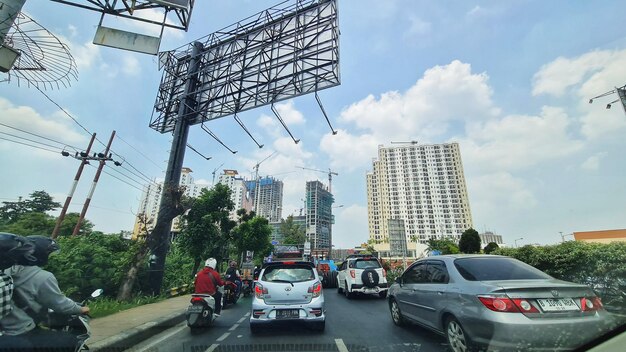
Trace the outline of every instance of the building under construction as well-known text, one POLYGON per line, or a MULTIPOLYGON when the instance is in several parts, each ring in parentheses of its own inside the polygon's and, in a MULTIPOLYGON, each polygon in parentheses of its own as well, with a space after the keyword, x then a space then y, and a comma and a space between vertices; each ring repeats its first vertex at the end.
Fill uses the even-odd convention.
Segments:
POLYGON ((308 181, 306 184, 306 234, 308 239, 311 243, 312 250, 329 250, 332 246, 332 224, 335 222, 332 214, 332 205, 334 201, 333 196, 327 187, 319 181, 308 181))
POLYGON ((270 223, 275 222, 280 222, 282 214, 283 182, 272 177, 264 177, 266 178, 261 178, 257 181, 247 181, 246 185, 250 193, 249 199, 252 199, 253 209, 257 215, 266 218, 270 223), (257 195, 257 189, 258 191, 258 198, 257 195))

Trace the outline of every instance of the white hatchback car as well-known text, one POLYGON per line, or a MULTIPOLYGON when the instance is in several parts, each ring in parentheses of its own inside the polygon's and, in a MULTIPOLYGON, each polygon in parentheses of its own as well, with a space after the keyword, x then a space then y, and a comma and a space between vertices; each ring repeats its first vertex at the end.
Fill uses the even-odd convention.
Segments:
POLYGON ((348 257, 344 263, 338 268, 337 283, 338 293, 344 293, 347 298, 352 298, 355 293, 376 294, 382 298, 386 297, 389 286, 386 279, 386 272, 377 258, 372 256, 362 255, 353 255, 348 257))
POLYGON ((305 261, 284 261, 280 262, 273 262, 265 264, 254 287, 254 294, 252 304, 252 313, 250 319, 250 328, 253 333, 258 331, 261 327, 284 323, 289 324, 296 322, 302 322, 319 331, 323 331, 325 327, 325 316, 324 297, 321 282, 313 263, 305 261))

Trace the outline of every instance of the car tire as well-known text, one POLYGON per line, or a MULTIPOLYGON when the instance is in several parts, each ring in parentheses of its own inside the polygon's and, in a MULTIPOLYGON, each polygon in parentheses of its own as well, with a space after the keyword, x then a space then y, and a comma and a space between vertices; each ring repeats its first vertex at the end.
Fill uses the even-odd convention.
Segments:
POLYGON ((347 281, 345 282, 344 291, 345 297, 348 299, 352 299, 354 297, 354 293, 350 292, 349 290, 347 281))
POLYGON ((457 319, 453 317, 449 317, 446 321, 445 328, 445 334, 448 344, 450 348, 453 352, 472 352, 477 351, 476 345, 475 345, 457 319))
POLYGON ((378 293, 379 298, 386 298, 387 296, 387 291, 385 290, 386 291, 382 291, 378 293))
POLYGON ((402 326, 406 324, 406 321, 402 314, 398 304, 396 300, 391 298, 390 303, 390 311, 393 323, 398 326, 402 326))
POLYGON ((379 284, 380 278, 377 272, 373 269, 366 269, 362 272, 361 277, 361 279, 364 286, 369 288, 373 288, 375 287, 379 284))
POLYGON ((336 280, 337 286, 337 293, 339 294, 343 294, 344 292, 344 291, 339 284, 339 282, 340 281, 336 280))
POLYGON ((331 287, 333 288, 337 286, 337 280, 338 272, 336 271, 332 271, 331 274, 331 281, 330 279, 331 287))

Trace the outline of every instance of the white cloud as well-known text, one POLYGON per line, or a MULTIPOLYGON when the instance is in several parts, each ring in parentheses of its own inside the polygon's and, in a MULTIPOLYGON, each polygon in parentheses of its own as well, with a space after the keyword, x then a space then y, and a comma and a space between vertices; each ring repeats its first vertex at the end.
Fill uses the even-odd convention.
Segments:
POLYGON ((481 215, 508 213, 519 210, 529 209, 534 207, 538 204, 537 199, 523 180, 515 177, 509 173, 505 172, 494 172, 471 178, 468 179, 468 191, 472 206, 472 214, 483 214, 481 215))
POLYGON ((581 164, 581 168, 588 171, 596 171, 598 170, 600 166, 600 161, 608 154, 605 152, 601 152, 603 153, 598 153, 589 157, 581 164))
POLYGON ((333 244, 338 248, 351 248, 359 244, 367 241, 369 232, 368 227, 367 207, 356 204, 351 205, 346 207, 334 209, 335 217, 335 225, 333 225, 333 244))
POLYGON ((418 37, 429 34, 432 30, 432 25, 430 22, 423 20, 416 16, 412 15, 409 17, 410 23, 409 28, 404 36, 413 38, 418 37))
POLYGON ((369 166, 370 168, 372 158, 377 155, 377 146, 383 142, 376 139, 377 138, 370 134, 352 135, 345 130, 339 129, 336 135, 329 133, 322 137, 319 147, 321 151, 326 153, 330 158, 330 167, 334 169, 350 171, 369 166))
POLYGON ((141 72, 141 66, 138 59, 135 56, 131 55, 124 55, 122 59, 123 62, 122 67, 122 72, 130 76, 138 76, 141 72))
POLYGON ((583 148, 584 142, 571 137, 568 131, 572 122, 561 108, 549 107, 543 107, 540 116, 512 115, 499 119, 482 123, 469 124, 467 128, 467 134, 461 142, 464 164, 476 168, 487 170, 515 170, 537 165, 542 162, 567 156, 579 151, 583 148))
POLYGON ((70 51, 76 62, 79 71, 89 69, 94 66, 96 63, 101 61, 101 57, 100 48, 89 41, 82 44, 75 43, 68 41, 65 43, 69 45, 70 51))
MULTIPOLYGON (((302 113, 295 108, 293 101, 292 99, 284 103, 275 104, 275 108, 282 119, 288 127, 299 125, 303 125, 306 121, 302 113)), ((272 138, 281 138, 286 132, 276 117, 263 114, 257 120, 257 125, 264 129, 272 138)))

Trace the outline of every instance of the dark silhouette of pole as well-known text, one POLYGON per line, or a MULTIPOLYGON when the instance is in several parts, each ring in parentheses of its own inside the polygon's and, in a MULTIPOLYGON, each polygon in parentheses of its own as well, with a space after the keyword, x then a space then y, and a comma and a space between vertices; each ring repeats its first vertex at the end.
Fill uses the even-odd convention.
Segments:
MULTIPOLYGON (((87 158, 84 156, 81 156, 81 162, 78 169, 76 174, 70 191, 65 201, 64 205, 58 218, 54 229, 52 233, 51 238, 53 239, 57 238, 59 233, 62 222, 65 216, 76 188, 84 167, 88 162, 87 158)), ((95 139, 96 135, 97 134, 93 133, 91 139, 85 152, 85 156, 89 156, 90 151, 95 139)))
POLYGON ((111 160, 108 155, 109 154, 109 150, 115 135, 115 131, 113 131, 103 154, 99 158, 100 162, 91 187, 90 191, 84 204, 77 223, 73 231, 72 235, 77 236, 83 221, 98 181, 101 173, 105 165, 107 160, 111 160))
POLYGON ((199 112, 193 110, 196 105, 195 93, 198 82, 198 72, 200 67, 203 44, 199 42, 194 42, 191 56, 179 59, 179 65, 185 64, 185 60, 189 60, 183 98, 180 102, 177 119, 173 133, 173 140, 163 186, 158 215, 154 229, 151 234, 149 242, 151 253, 149 263, 149 286, 153 295, 159 295, 163 279, 166 255, 169 249, 171 225, 173 219, 171 215, 175 206, 174 191, 178 189, 187 142, 189 129, 189 121, 193 121, 199 112))

